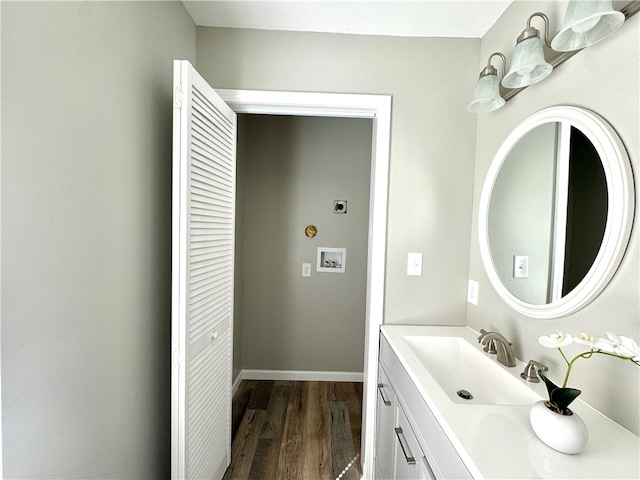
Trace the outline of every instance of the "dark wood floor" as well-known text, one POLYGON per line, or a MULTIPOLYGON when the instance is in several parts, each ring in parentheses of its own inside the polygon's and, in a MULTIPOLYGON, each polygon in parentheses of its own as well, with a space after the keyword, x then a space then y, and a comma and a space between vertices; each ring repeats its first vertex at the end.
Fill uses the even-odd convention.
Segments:
POLYGON ((242 381, 233 399, 233 428, 232 461, 223 480, 335 480, 341 475, 340 480, 357 480, 361 478, 360 455, 362 396, 362 383, 344 382, 242 381))

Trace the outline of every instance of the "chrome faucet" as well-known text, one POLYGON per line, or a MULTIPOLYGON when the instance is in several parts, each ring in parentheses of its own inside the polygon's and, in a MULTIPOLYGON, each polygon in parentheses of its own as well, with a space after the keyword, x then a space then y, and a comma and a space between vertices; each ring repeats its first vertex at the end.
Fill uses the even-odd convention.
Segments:
POLYGON ((496 332, 488 332, 483 329, 479 330, 481 334, 478 338, 478 342, 485 346, 492 341, 497 353, 497 361, 502 364, 508 367, 512 367, 516 366, 515 356, 511 345, 505 337, 496 332))

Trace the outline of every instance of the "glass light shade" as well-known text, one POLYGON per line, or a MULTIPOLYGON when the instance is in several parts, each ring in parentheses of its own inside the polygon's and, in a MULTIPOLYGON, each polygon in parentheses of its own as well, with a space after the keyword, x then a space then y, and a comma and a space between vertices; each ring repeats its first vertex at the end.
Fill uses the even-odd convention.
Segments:
POLYGON ((613 10, 612 0, 569 0, 561 31, 553 39, 551 43, 552 49, 558 51, 572 51, 581 49, 594 44, 604 39, 616 31, 623 24, 625 17, 623 13, 613 10))
POLYGON ((474 113, 484 113, 493 111, 498 109, 505 104, 505 100, 500 96, 498 79, 496 74, 491 74, 480 77, 477 83, 472 101, 467 107, 467 111, 474 113))
POLYGON ((536 83, 547 77, 551 72, 553 68, 544 58, 543 48, 539 37, 533 36, 521 41, 517 43, 514 49, 513 57, 509 71, 504 77, 502 81, 502 85, 507 88, 522 88, 536 83))

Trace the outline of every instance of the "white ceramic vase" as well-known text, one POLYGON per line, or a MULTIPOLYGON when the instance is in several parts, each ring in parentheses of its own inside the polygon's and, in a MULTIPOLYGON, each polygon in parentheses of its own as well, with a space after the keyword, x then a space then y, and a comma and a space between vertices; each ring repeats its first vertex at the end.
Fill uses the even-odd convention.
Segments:
POLYGON ((530 422, 533 429, 538 438, 551 448, 566 454, 576 454, 581 452, 586 447, 588 440, 588 431, 583 420, 574 412, 570 415, 562 415, 545 405, 545 401, 539 401, 534 404, 530 411, 530 422))

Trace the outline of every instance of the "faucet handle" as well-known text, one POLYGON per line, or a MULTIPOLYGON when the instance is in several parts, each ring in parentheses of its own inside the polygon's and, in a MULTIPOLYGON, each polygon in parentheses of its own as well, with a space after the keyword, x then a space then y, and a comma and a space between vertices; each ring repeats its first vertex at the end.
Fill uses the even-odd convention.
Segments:
POLYGON ((496 343, 495 339, 491 339, 487 343, 483 349, 483 351, 487 352, 489 354, 497 354, 497 350, 496 343))
POLYGON ((482 351, 492 354, 497 354, 497 348, 495 339, 491 339, 485 344, 484 336, 492 332, 488 332, 484 329, 480 329, 480 335, 478 338, 478 342, 485 345, 482 351))
POLYGON ((537 383, 541 382, 537 374, 537 370, 548 371, 548 367, 534 360, 530 360, 525 369, 519 376, 528 382, 537 383))
POLYGON ((484 329, 480 329, 480 334, 477 338, 479 344, 480 343, 484 344, 484 340, 487 335, 492 332, 488 332, 484 329))

